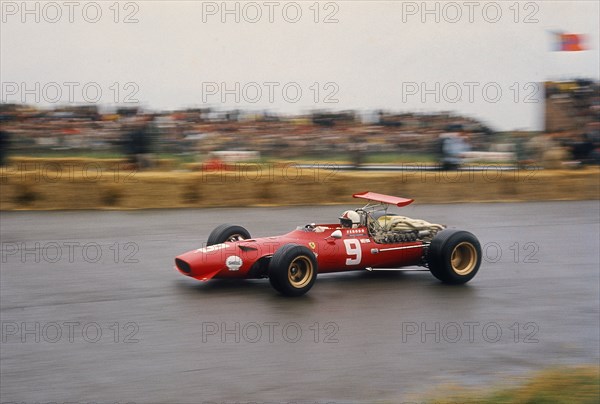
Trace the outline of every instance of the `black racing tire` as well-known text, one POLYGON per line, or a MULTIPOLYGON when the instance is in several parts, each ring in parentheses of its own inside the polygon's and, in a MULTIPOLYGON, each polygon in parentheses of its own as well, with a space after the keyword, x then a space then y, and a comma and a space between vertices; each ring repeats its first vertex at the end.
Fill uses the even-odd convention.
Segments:
POLYGON ((295 244, 285 244, 276 251, 273 256, 269 265, 268 273, 270 282, 274 289, 286 296, 300 296, 305 294, 311 289, 315 282, 317 277, 318 269, 316 257, 312 251, 306 247, 295 244))
POLYGON ((278 280, 274 277, 269 275, 269 282, 274 289, 281 294, 284 294, 284 291, 281 286, 278 280))
POLYGON ((427 259, 430 272, 438 279, 443 282, 449 284, 463 284, 469 281, 475 276, 479 269, 481 262, 481 247, 477 238, 470 232, 459 230, 452 230, 449 229, 438 232, 431 242, 427 255, 427 259))
POLYGON ((243 227, 236 225, 226 224, 222 224, 214 229, 210 234, 207 241, 207 246, 210 246, 227 242, 232 242, 251 238, 250 233, 243 227))

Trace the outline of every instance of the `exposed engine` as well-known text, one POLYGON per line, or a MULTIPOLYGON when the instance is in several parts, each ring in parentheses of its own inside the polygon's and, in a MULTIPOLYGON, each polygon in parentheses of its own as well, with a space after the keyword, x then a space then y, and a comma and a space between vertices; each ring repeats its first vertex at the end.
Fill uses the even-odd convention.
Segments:
POLYGON ((439 231, 443 230, 446 226, 438 224, 433 224, 421 219, 414 219, 402 216, 392 215, 385 215, 375 219, 369 217, 369 229, 374 240, 378 243, 392 243, 416 241, 420 241, 429 242, 439 231))

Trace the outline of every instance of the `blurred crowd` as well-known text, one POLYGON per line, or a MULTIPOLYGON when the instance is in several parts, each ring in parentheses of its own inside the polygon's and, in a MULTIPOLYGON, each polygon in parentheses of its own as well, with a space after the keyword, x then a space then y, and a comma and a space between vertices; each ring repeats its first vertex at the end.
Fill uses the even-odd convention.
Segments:
POLYGON ((141 168, 152 167, 152 155, 191 155, 201 161, 217 151, 254 151, 264 158, 285 159, 312 158, 330 160, 350 159, 356 164, 361 164, 366 156, 380 154, 427 155, 449 168, 460 166, 467 151, 510 152, 518 162, 543 161, 553 154, 561 160, 577 160, 583 164, 598 163, 600 143, 600 100, 597 82, 580 80, 566 83, 546 83, 547 130, 543 133, 498 134, 478 120, 447 113, 424 114, 377 111, 367 115, 352 111, 333 112, 317 111, 304 115, 286 116, 267 112, 219 111, 207 108, 151 113, 134 108, 118 108, 110 113, 100 113, 95 105, 75 106, 47 109, 39 109, 23 105, 1 104, 1 157, 4 161, 8 154, 21 155, 49 154, 54 151, 95 152, 126 156, 141 168))
POLYGON ((373 115, 370 122, 365 122, 353 111, 334 113, 319 111, 307 115, 285 116, 267 113, 251 114, 236 110, 223 112, 206 109, 198 109, 150 114, 131 109, 122 109, 110 114, 99 114, 96 109, 91 107, 48 110, 39 110, 17 105, 3 105, 2 126, 10 139, 10 149, 24 155, 41 151, 64 151, 69 150, 114 152, 132 156, 151 153, 168 154, 192 154, 206 157, 212 152, 224 150, 252 150, 267 158, 338 158, 343 155, 359 156, 368 153, 419 153, 428 154, 437 152, 439 138, 450 125, 459 125, 472 133, 472 140, 483 145, 493 131, 474 120, 449 114, 420 115, 416 114, 393 114, 380 111, 373 115))
POLYGON ((580 79, 569 81, 545 83, 545 97, 546 105, 545 120, 546 134, 531 139, 534 158, 540 159, 549 151, 553 151, 555 159, 569 159, 584 164, 593 163, 597 165, 600 161, 600 83, 590 80, 580 79))

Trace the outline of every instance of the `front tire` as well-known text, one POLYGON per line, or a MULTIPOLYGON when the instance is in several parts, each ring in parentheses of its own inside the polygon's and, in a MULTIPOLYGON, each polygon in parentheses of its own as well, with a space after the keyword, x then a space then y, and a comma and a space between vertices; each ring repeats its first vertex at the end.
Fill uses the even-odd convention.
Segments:
POLYGON ((444 283, 453 284, 463 284, 469 281, 475 276, 479 269, 481 262, 481 249, 480 244, 476 237, 470 232, 457 230, 443 230, 434 237, 429 247, 427 258, 430 272, 438 279, 444 283))
POLYGON ((316 280, 318 270, 316 258, 313 252, 306 247, 295 244, 286 244, 278 249, 273 256, 269 265, 268 275, 271 285, 280 293, 287 296, 300 296, 308 292, 312 287, 316 280))
POLYGON ((252 238, 251 237, 250 233, 243 227, 236 225, 226 224, 222 224, 214 229, 210 234, 207 241, 207 246, 210 246, 227 242, 233 242, 248 239, 252 238))

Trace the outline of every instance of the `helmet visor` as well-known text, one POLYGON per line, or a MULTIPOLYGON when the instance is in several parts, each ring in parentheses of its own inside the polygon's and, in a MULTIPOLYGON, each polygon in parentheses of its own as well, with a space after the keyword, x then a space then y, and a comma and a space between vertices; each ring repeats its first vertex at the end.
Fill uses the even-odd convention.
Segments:
POLYGON ((353 223, 351 219, 347 218, 340 218, 340 223, 342 227, 346 227, 351 228, 353 225, 353 223))

